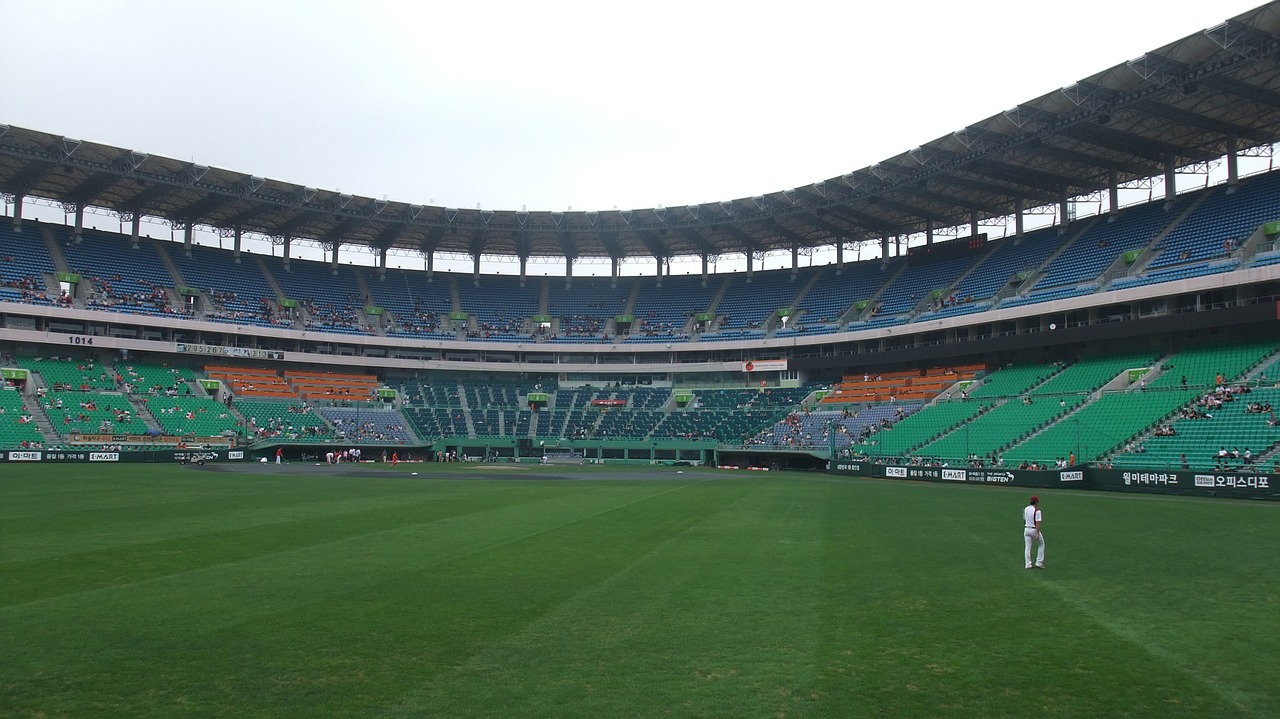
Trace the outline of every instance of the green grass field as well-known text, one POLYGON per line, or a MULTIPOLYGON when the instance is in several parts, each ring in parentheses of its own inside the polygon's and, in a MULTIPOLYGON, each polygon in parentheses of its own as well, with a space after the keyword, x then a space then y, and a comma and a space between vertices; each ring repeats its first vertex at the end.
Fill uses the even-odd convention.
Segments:
POLYGON ((480 467, 456 467, 446 479, 427 466, 403 467, 402 478, 232 474, 159 466, 7 466, 0 477, 0 717, 1277 717, 1280 708, 1280 504, 1061 491, 1041 492, 1048 542, 1047 571, 1022 569, 1021 515, 1027 492, 1007 488, 858 480, 819 475, 662 470, 662 479, 643 478, 650 470, 533 468, 571 480, 479 480, 480 467))

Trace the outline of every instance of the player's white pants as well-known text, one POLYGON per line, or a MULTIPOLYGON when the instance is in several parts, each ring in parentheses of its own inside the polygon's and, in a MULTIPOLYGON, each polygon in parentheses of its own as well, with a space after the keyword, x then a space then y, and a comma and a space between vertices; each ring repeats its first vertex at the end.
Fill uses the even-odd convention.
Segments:
POLYGON ((1043 566, 1045 555, 1045 540, 1042 532, 1038 532, 1032 528, 1026 528, 1024 531, 1025 549, 1025 565, 1028 569, 1032 567, 1032 548, 1038 538, 1038 550, 1035 562, 1036 566, 1043 566))

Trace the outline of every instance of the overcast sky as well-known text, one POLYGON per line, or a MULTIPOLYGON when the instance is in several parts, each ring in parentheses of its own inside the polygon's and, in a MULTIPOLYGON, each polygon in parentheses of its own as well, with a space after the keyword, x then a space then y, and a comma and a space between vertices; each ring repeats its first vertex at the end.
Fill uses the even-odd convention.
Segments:
POLYGON ((746 197, 810 183, 864 167, 1221 21, 1257 5, 1256 0, 1015 2, 522 2, 241 2, 0 0, 4 31, 0 55, 6 86, 0 104, 2 122, 327 189, 410 202, 493 209, 597 209, 683 205, 746 197))

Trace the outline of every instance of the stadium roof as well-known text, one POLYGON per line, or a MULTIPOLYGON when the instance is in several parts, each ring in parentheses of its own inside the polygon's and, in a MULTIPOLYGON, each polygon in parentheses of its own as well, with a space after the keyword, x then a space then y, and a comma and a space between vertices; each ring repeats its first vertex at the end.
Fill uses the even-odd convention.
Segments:
POLYGON ((151 215, 181 226, 189 223, 321 242, 477 255, 605 257, 709 255, 824 246, 968 224, 972 220, 1009 216, 1020 208, 1047 205, 1181 167, 1220 158, 1232 147, 1263 146, 1280 139, 1280 2, 1273 2, 883 161, 838 177, 779 192, 701 205, 587 212, 467 210, 396 202, 318 189, 0 124, 0 192, 41 197, 69 205, 106 207, 124 216, 151 215))

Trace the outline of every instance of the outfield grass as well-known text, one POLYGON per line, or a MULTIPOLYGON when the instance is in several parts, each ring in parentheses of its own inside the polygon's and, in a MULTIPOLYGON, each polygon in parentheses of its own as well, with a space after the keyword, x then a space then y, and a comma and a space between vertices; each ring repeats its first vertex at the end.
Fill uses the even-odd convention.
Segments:
POLYGON ((409 478, 424 466, 402 467, 404 478, 242 475, 153 466, 6 467, 0 477, 0 717, 1161 717, 1277 717, 1280 709, 1280 504, 1060 491, 1043 491, 1049 569, 1022 569, 1021 511, 1027 492, 1005 488, 858 480, 821 475, 687 472, 654 481, 624 470, 538 469, 577 480, 475 480, 473 467, 454 468, 452 479, 409 478))

